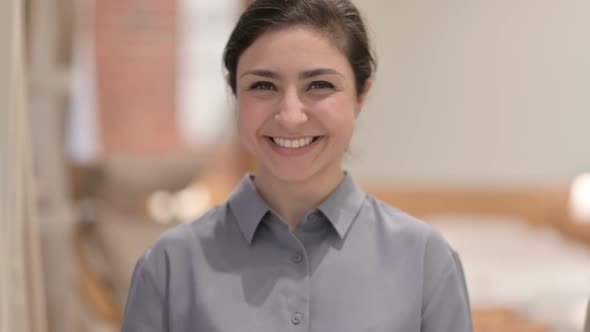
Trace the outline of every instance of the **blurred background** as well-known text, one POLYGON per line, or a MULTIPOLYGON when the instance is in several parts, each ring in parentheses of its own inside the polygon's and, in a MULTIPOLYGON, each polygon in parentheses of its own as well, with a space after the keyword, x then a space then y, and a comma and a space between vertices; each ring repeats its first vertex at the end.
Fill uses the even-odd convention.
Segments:
MULTIPOLYGON (((255 163, 240 147, 233 135, 233 97, 224 84, 221 56, 224 44, 247 0, 2 0, 0 8, 0 330, 29 332, 118 331, 132 270, 139 255, 166 229, 199 216, 203 211, 225 200, 244 173, 255 168, 255 163)), ((508 0, 493 1, 475 0, 360 0, 355 3, 364 14, 378 59, 376 83, 358 123, 346 167, 368 192, 435 225, 459 253, 464 265, 477 332, 583 331, 590 288, 590 51, 588 40, 590 1, 508 0)))

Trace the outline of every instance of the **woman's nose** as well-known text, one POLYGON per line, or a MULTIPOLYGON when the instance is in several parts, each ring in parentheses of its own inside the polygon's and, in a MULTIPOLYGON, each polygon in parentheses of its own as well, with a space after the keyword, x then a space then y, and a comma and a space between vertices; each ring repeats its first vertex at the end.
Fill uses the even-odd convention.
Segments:
POLYGON ((306 107, 299 96, 297 92, 293 89, 285 92, 279 105, 277 114, 275 116, 275 120, 284 127, 288 129, 295 128, 305 123, 308 119, 306 107))

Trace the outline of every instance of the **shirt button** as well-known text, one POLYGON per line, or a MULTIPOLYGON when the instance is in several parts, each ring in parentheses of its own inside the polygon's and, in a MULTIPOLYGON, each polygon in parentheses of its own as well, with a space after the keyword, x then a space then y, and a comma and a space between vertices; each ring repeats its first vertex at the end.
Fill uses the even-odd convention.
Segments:
POLYGON ((300 263, 303 259, 303 255, 300 253, 298 253, 294 255, 293 254, 292 261, 297 264, 298 263, 300 263))
POLYGON ((299 312, 296 312, 294 316, 292 318, 292 323, 296 325, 300 323, 303 319, 303 314, 299 312))
POLYGON ((317 213, 313 213, 308 217, 308 221, 312 223, 317 223, 321 221, 322 217, 316 212, 317 213))

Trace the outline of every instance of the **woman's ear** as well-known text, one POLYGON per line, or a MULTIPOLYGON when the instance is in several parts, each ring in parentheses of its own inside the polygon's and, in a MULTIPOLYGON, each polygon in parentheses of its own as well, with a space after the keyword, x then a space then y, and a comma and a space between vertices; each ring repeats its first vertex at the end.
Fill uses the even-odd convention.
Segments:
POLYGON ((366 98, 369 93, 371 89, 373 84, 373 80, 372 79, 368 79, 365 83, 362 93, 357 97, 357 102, 356 115, 358 116, 365 102, 366 98))

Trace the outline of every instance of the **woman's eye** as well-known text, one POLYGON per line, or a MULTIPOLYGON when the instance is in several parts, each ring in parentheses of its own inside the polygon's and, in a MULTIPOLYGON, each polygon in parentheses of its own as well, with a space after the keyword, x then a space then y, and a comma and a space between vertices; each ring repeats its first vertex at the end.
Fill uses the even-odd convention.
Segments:
POLYGON ((312 82, 309 87, 308 90, 317 89, 330 89, 334 87, 334 85, 328 82, 322 81, 314 81, 316 82, 312 82))
POLYGON ((257 82, 253 84, 250 87, 251 90, 275 90, 275 88, 273 84, 269 82, 257 82))

